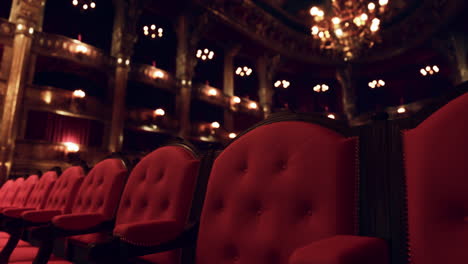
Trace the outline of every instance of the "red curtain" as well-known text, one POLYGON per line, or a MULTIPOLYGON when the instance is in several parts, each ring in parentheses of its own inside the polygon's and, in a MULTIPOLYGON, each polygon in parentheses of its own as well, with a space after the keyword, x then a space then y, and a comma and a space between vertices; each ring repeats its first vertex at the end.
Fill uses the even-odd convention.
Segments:
POLYGON ((98 146, 102 143, 103 129, 103 124, 94 120, 78 118, 60 115, 54 113, 37 111, 30 111, 28 117, 28 123, 25 137, 28 139, 39 140, 43 140, 56 143, 69 142, 89 146, 98 146))

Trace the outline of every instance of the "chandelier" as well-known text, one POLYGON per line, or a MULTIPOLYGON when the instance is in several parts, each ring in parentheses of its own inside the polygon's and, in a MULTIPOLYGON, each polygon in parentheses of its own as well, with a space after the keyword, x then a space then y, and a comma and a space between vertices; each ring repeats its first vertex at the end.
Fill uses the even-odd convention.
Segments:
POLYGON ((96 8, 96 3, 92 0, 72 0, 72 5, 76 7, 82 6, 80 7, 84 10, 92 9, 96 8))
POLYGON ((373 47, 375 43, 380 41, 378 33, 380 29, 381 20, 385 14, 389 0, 377 0, 373 1, 359 0, 331 0, 330 4, 324 10, 315 6, 310 9, 310 14, 313 18, 313 23, 311 27, 311 33, 314 39, 320 40, 322 49, 332 49, 342 54, 345 61, 352 59, 360 55, 364 49, 373 47))

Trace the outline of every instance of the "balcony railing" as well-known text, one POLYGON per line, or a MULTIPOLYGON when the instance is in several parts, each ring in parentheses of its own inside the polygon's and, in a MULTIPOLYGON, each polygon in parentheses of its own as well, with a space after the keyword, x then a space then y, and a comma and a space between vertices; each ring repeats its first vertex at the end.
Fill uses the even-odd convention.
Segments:
POLYGON ((150 65, 138 64, 132 64, 130 73, 129 77, 130 79, 139 81, 149 85, 156 86, 170 91, 175 92, 175 84, 176 84, 175 80, 170 73, 158 68, 154 67, 150 65))
POLYGON ((105 52, 95 47, 77 40, 69 38, 64 36, 41 32, 36 32, 33 44, 33 51, 42 55, 52 56, 75 61, 95 67, 102 68, 109 68, 115 65, 115 60, 111 57, 105 54, 105 52))
POLYGON ((209 103, 225 108, 227 108, 234 112, 242 112, 260 116, 262 115, 262 111, 258 103, 252 100, 246 98, 242 98, 235 96, 230 96, 226 95, 220 90, 216 88, 212 87, 208 85, 201 85, 194 87, 198 98, 209 103))
MULTIPOLYGON (((178 129, 178 121, 174 119, 163 111, 165 113, 161 114, 161 113, 151 109, 133 109, 128 111, 127 120, 127 126, 150 132, 157 132, 166 133, 164 132, 170 133, 178 129)), ((163 109, 159 109, 160 112, 163 109)))
POLYGON ((73 92, 57 88, 45 86, 33 86, 28 88, 27 92, 25 93, 26 99, 26 104, 29 108, 40 109, 66 115, 81 117, 88 119, 93 119, 105 122, 108 122, 110 115, 110 107, 107 107, 96 98, 89 96, 82 98, 73 97, 73 92))

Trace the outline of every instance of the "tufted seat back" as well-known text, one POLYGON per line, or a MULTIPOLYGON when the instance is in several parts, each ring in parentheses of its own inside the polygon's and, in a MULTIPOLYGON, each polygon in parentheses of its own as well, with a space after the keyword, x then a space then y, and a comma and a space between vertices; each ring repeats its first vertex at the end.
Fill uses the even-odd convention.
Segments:
POLYGON ((4 183, 0 189, 0 204, 1 202, 1 201, 5 195, 9 190, 14 182, 15 181, 11 179, 9 180, 8 180, 4 183))
POLYGON ((31 208, 42 209, 44 206, 48 196, 54 184, 57 179, 57 175, 55 171, 48 171, 42 176, 36 184, 29 197, 25 205, 26 208, 31 208))
POLYGON ((133 170, 126 185, 119 208, 115 225, 133 223, 148 220, 175 220, 185 223, 189 212, 194 186, 198 171, 199 161, 187 150, 181 147, 175 146, 167 146, 158 149, 149 154, 142 159, 133 170))
POLYGON ((11 184, 8 190, 3 198, 0 202, 0 207, 10 207, 16 197, 17 194, 20 188, 23 184, 24 182, 24 178, 18 178, 11 184))
POLYGON ((119 159, 107 159, 95 165, 85 178, 78 193, 72 209, 72 213, 99 213, 103 215, 105 219, 110 220, 114 218, 120 199, 121 194, 126 182, 128 172, 124 163, 119 159))
POLYGON ((263 264, 286 263, 292 251, 314 241, 338 234, 353 234, 355 230, 357 150, 356 140, 346 138, 329 129, 311 123, 295 121, 284 121, 261 126, 240 137, 225 149, 215 161, 209 181, 202 214, 197 245, 196 259, 197 263, 209 264, 230 262, 263 264))
POLYGON ((468 251, 465 247, 468 243, 468 117, 468 93, 466 93, 440 109, 415 128, 404 133, 404 151, 407 189, 409 241, 411 259, 411 263, 418 264, 459 264, 466 263, 468 258, 468 251))
POLYGON ((64 213, 68 213, 70 212, 77 193, 83 181, 85 174, 83 168, 79 166, 74 166, 65 170, 57 180, 52 188, 45 204, 44 209, 49 210, 59 210, 64 213))
POLYGON ((39 177, 36 175, 30 175, 19 188, 16 196, 14 200, 11 205, 13 206, 11 207, 21 207, 25 206, 25 205, 28 200, 33 189, 39 180, 39 177))

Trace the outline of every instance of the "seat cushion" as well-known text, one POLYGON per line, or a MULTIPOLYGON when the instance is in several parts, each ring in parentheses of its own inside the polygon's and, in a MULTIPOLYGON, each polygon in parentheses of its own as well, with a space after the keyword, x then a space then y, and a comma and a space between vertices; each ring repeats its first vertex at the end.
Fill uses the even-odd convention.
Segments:
MULTIPOLYGON (((23 262, 28 263, 32 263, 32 262, 36 256, 38 251, 38 247, 20 247, 15 249, 10 257, 9 262, 10 263, 23 262)), ((50 259, 51 260, 53 261, 62 260, 62 259, 55 257, 57 256, 52 255, 50 259)), ((50 261, 47 263, 51 263, 50 261)))
MULTIPOLYGON (((22 240, 21 239, 18 243, 17 247, 29 247, 32 245, 27 242, 22 240)), ((0 248, 3 248, 6 244, 8 242, 9 238, 0 238, 0 248)))

